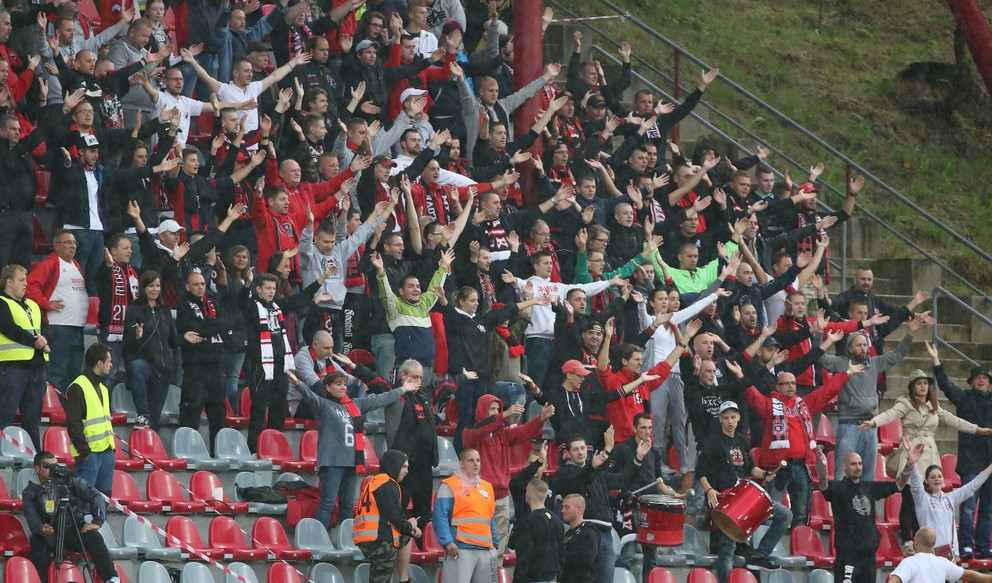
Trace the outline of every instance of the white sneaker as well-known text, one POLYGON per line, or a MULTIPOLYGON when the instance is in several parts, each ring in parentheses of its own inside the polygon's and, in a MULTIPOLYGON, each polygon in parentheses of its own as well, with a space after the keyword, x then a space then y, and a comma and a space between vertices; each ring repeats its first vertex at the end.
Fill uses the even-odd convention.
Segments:
POLYGON ((141 415, 137 415, 135 421, 133 429, 143 429, 149 427, 149 421, 146 416, 141 415))

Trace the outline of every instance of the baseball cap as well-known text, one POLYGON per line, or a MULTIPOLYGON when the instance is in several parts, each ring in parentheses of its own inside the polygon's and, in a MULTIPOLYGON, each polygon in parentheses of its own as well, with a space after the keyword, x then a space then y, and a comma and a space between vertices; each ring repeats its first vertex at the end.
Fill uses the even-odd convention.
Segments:
POLYGON ((774 336, 770 336, 763 341, 762 346, 765 347, 775 347, 782 346, 781 342, 778 341, 774 336))
POLYGON ((83 134, 79 136, 76 144, 78 148, 99 148, 100 144, 96 135, 92 134, 83 134))
POLYGON ((368 39, 364 39, 359 42, 355 48, 355 52, 358 53, 370 47, 378 49, 379 45, 374 41, 368 39))
POLYGON ((590 319, 581 325, 581 332, 583 333, 594 330, 598 330, 602 332, 603 328, 601 323, 594 320, 590 319))
POLYGON ((177 233, 185 230, 185 228, 179 225, 174 219, 168 219, 159 223, 158 232, 162 232, 177 233))
POLYGON ((563 374, 573 373, 582 376, 587 376, 591 372, 583 366, 577 359, 572 359, 567 361, 563 364, 561 369, 563 374))
POLYGON ((375 157, 372 161, 373 165, 378 164, 387 167, 392 168, 398 165, 388 156, 384 155, 380 155, 375 157))
POLYGON ((728 410, 734 410, 739 412, 740 410, 736 402, 732 401, 725 401, 720 405, 719 410, 719 415, 728 410))
POLYGON ((606 103, 604 99, 601 95, 598 94, 591 96, 587 102, 587 107, 605 107, 606 103))
POLYGON ((400 102, 403 103, 409 98, 415 96, 420 96, 424 95, 428 92, 423 89, 417 89, 410 87, 402 91, 400 98, 400 102))

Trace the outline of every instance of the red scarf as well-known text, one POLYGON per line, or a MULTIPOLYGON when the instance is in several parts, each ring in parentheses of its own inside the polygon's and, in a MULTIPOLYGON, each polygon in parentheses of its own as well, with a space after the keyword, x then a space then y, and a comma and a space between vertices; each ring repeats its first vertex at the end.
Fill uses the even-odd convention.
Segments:
POLYGON ((524 349, 517 338, 511 334, 507 327, 503 326, 496 326, 495 330, 502 338, 507 345, 509 356, 512 359, 518 358, 523 355, 524 349))
POLYGON ((121 264, 115 261, 111 267, 112 289, 110 320, 108 327, 108 341, 118 341, 123 339, 124 324, 127 308, 137 297, 137 274, 130 264, 121 264))
POLYGON ((365 461, 364 452, 364 418, 362 413, 349 396, 345 395, 338 401, 347 408, 348 412, 352 419, 355 452, 355 458, 356 472, 364 474, 366 470, 364 465, 365 461))
POLYGON ((331 359, 327 359, 328 364, 324 367, 322 369, 318 363, 319 360, 312 348, 310 348, 309 352, 314 364, 314 371, 317 375, 319 379, 323 379, 328 373, 335 372, 336 370, 331 363, 331 359))
POLYGON ((366 285, 366 277, 363 272, 359 269, 359 262, 366 249, 364 242, 358 248, 348 259, 345 275, 345 286, 348 288, 366 285))

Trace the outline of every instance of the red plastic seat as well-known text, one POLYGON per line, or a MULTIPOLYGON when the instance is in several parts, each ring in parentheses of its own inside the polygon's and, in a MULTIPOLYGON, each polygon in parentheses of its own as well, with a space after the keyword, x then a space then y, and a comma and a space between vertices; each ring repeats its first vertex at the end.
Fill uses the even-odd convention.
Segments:
POLYGON ((66 421, 66 414, 64 408, 54 387, 48 383, 46 392, 43 398, 41 422, 54 425, 65 425, 66 421))
POLYGON ((291 545, 282 526, 274 517, 261 517, 255 521, 252 530, 252 537, 257 543, 259 547, 267 549, 275 555, 277 560, 300 561, 310 561, 313 553, 308 549, 297 549, 291 545))
MULTIPOLYGON (((120 583, 128 583, 125 569, 121 565, 115 561, 114 566, 120 583)), ((98 573, 94 572, 93 575, 96 583, 104 583, 100 577, 98 573)))
POLYGON ((273 429, 266 429, 259 435, 257 455, 259 459, 268 459, 272 461, 274 467, 282 471, 297 472, 315 472, 315 463, 297 459, 293 454, 286 436, 282 433, 273 429))
POLYGON ((899 564, 904 557, 902 549, 894 530, 883 528, 878 528, 882 537, 875 557, 882 559, 882 564, 879 566, 888 566, 893 568, 899 564))
POLYGON ((374 448, 371 440, 366 437, 364 440, 364 454, 366 475, 373 475, 380 472, 380 461, 374 448))
POLYGON ((833 451, 831 451, 826 453, 827 469, 827 473, 828 479, 832 479, 835 475, 835 456, 833 451))
POLYGON ((209 525, 209 543, 210 547, 224 550, 224 560, 264 560, 268 559, 268 553, 265 549, 253 548, 248 546, 245 541, 244 535, 237 523, 232 518, 225 516, 218 516, 209 525))
POLYGON ((89 326, 99 327, 99 322, 98 317, 100 302, 100 298, 95 296, 89 296, 89 306, 85 324, 89 326))
POLYGON ((375 358, 369 351, 362 349, 356 349, 351 350, 348 354, 348 358, 355 363, 371 368, 375 366, 375 358))
POLYGON ((791 550, 791 555, 798 555, 806 557, 808 564, 812 563, 816 567, 825 568, 832 567, 835 561, 835 557, 827 553, 823 548, 818 535, 812 528, 800 525, 793 528, 790 538, 791 550))
POLYGON ((318 432, 315 430, 309 430, 305 432, 300 441, 300 459, 304 461, 312 462, 316 463, 317 458, 318 432))
POLYGON ((449 398, 445 407, 446 418, 443 422, 439 420, 436 429, 436 433, 440 436, 453 437, 457 428, 457 403, 455 397, 453 396, 449 398))
POLYGON ((651 570, 648 580, 648 583, 678 583, 677 579, 671 571, 662 567, 656 567, 651 570))
POLYGON ((58 566, 52 563, 49 568, 48 581, 52 582, 57 581, 60 583, 87 583, 81 569, 77 564, 70 562, 65 562, 58 566))
POLYGON ((836 436, 832 425, 827 415, 821 415, 819 423, 815 435, 815 439, 818 444, 823 446, 824 450, 830 451, 834 449, 836 444, 836 436))
POLYGON ((23 510, 23 500, 16 498, 16 499, 11 496, 3 480, 0 478, 0 511, 19 511, 23 510))
POLYGON ((890 529, 895 529, 899 527, 899 517, 902 500, 902 493, 898 492, 885 498, 884 507, 884 519, 880 520, 876 519, 876 525, 881 528, 890 529))
POLYGON ((267 583, 301 583, 298 571, 287 563, 277 562, 270 567, 267 576, 267 583))
POLYGON ((163 504, 159 501, 145 499, 140 494, 132 475, 120 470, 114 470, 113 489, 114 498, 130 510, 134 512, 143 513, 160 513, 163 509, 163 504))
POLYGON ((902 421, 899 419, 882 426, 878 430, 879 453, 883 455, 888 455, 900 445, 903 432, 902 421))
POLYGON ((130 438, 131 452, 133 457, 150 461, 154 468, 164 470, 187 470, 187 460, 172 458, 167 455, 159 435, 151 427, 132 431, 130 438))
POLYGON ((695 568, 691 570, 687 579, 687 583, 717 583, 717 580, 715 576, 710 570, 702 568, 695 568))
POLYGON ((760 466, 762 458, 761 451, 761 447, 753 447, 749 452, 753 461, 756 466, 760 466))
POLYGON ((246 502, 234 502, 229 500, 218 477, 211 472, 202 470, 194 473, 190 482, 190 489, 192 493, 192 498, 205 502, 207 506, 222 514, 248 514, 250 505, 246 502))
POLYGON ((197 552, 213 559, 224 559, 224 549, 211 548, 204 543, 196 526, 188 516, 174 516, 167 521, 166 530, 167 534, 172 535, 183 544, 178 543, 166 536, 167 547, 183 549, 183 558, 197 559, 197 555, 192 555, 183 545, 191 547, 197 552))
POLYGON ((874 481, 879 482, 895 482, 894 478, 888 476, 885 471, 885 465, 886 461, 882 454, 876 453, 876 459, 874 481))
POLYGON ((559 456, 558 447, 555 442, 551 442, 548 446, 547 452, 547 456, 544 474, 545 478, 551 478, 555 476, 560 464, 560 460, 559 456))
POLYGON ((115 443, 116 447, 115 454, 115 470, 124 471, 135 471, 145 469, 147 463, 143 460, 132 457, 129 449, 125 449, 122 444, 120 437, 115 435, 115 443))
POLYGON ((208 145, 212 139, 214 130, 214 113, 203 111, 198 115, 195 128, 186 142, 195 145, 208 145))
POLYGON ((40 578, 33 564, 29 559, 22 557, 14 557, 6 561, 4 569, 4 580, 19 583, 40 583, 40 578))
POLYGON ((49 193, 49 190, 51 178, 51 172, 39 170, 36 173, 36 185, 35 203, 36 207, 40 209, 45 207, 49 193))
POLYGON ((511 583, 512 578, 509 572, 505 568, 499 567, 497 574, 497 583, 511 583))
POLYGON ((35 255, 46 255, 51 252, 52 246, 37 216, 32 218, 33 230, 32 250, 35 255))
MULTIPOLYGON (((226 417, 224 423, 224 427, 243 428, 247 428, 249 417, 246 415, 243 416, 239 415, 235 415, 230 403, 227 399, 225 399, 226 413, 226 417)), ((247 393, 247 389, 243 392, 247 393)), ((240 401, 239 406, 240 408, 240 401)))
MULTIPOLYGON (((7 557, 28 557, 30 550, 30 544, 29 540, 16 516, 9 514, 0 514, 0 551, 0 555, 7 557)), ((11 579, 7 576, 6 580, 11 581, 15 581, 18 579, 11 579)))
POLYGON ((751 572, 744 568, 736 568, 732 570, 729 579, 729 583, 760 583, 751 572))
POLYGON ((42 440, 42 449, 55 455, 58 462, 63 463, 70 467, 75 465, 75 458, 72 456, 70 448, 71 444, 66 427, 62 426, 52 426, 47 429, 44 434, 42 440))
POLYGON ((946 454, 941 456, 941 465, 944 477, 944 483, 943 492, 949 492, 954 489, 961 487, 962 483, 960 476, 956 471, 957 461, 957 455, 951 454, 946 454))
POLYGON ((830 503, 825 500, 821 491, 817 489, 812 492, 812 499, 809 526, 815 530, 828 530, 832 528, 833 520, 832 509, 830 503))
POLYGON ((423 550, 419 550, 415 544, 411 555, 411 562, 417 564, 434 563, 438 563, 444 555, 444 551, 437 542, 432 523, 428 523, 424 529, 422 541, 423 550), (434 545, 438 548, 431 548, 430 539, 433 539, 434 545))
POLYGON ((164 511, 176 513, 204 513, 206 506, 204 502, 187 499, 183 489, 174 475, 164 470, 155 470, 147 477, 146 490, 149 499, 162 502, 164 511))

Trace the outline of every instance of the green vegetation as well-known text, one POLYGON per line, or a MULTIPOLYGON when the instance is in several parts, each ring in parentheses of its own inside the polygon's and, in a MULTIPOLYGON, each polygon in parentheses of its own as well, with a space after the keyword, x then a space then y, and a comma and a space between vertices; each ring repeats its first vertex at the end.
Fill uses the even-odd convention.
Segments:
MULTIPOLYGON (((992 171, 988 160, 992 139, 992 105, 964 45, 958 45, 960 67, 955 67, 954 19, 943 3, 902 0, 880 3, 833 0, 814 2, 787 0, 772 2, 711 0, 615 0, 633 14, 813 132, 986 250, 992 251, 988 228, 992 221, 989 193, 992 171)), ((869 184, 859 202, 887 220, 984 289, 992 287, 991 267, 880 189, 869 184)), ((706 99, 805 166, 827 160, 826 181, 840 188, 846 172, 815 145, 776 120, 771 114, 750 104, 725 84, 717 82, 709 89, 706 99)), ((637 61, 642 58, 670 76, 673 69, 671 50, 631 24, 611 20, 591 22, 609 38, 583 28, 584 39, 605 47, 625 38, 633 45, 635 70, 644 71, 637 61)), ((609 9, 595 0, 560 0, 568 9, 581 16, 610 14, 609 9)), ((913 255, 894 239, 878 241, 878 256, 904 257, 913 255)), ((751 148, 755 143, 712 114, 709 121, 751 148)), ((692 87, 699 75, 699 68, 684 60, 681 67, 684 85, 692 87)), ((670 92, 673 82, 645 72, 645 77, 670 92)), ((570 48, 570 37, 551 32, 548 51, 563 40, 570 48)), ((771 162, 783 170, 790 165, 774 157, 771 162)), ((794 177, 803 175, 794 167, 790 168, 794 177)), ((827 204, 840 203, 827 197, 827 204)))

